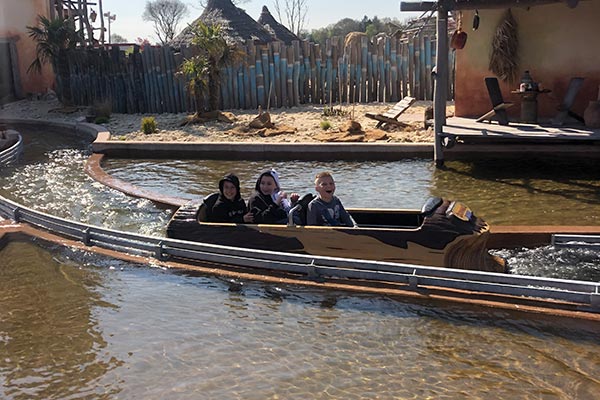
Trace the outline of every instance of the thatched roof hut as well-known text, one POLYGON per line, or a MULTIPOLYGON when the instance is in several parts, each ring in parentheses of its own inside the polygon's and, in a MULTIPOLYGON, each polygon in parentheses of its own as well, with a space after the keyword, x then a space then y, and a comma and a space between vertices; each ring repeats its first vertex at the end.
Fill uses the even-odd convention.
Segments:
POLYGON ((263 6, 261 14, 257 22, 262 25, 266 30, 270 32, 275 39, 282 41, 288 45, 295 40, 300 40, 297 35, 296 35, 283 25, 276 21, 275 19, 269 11, 267 6, 263 6))
MULTIPOLYGON (((252 41, 256 43, 266 43, 274 41, 272 35, 260 24, 253 19, 243 10, 237 7, 229 0, 209 0, 201 16, 194 21, 189 25, 194 25, 198 22, 201 21, 208 25, 220 25, 225 33, 226 40, 231 43, 243 44, 247 41, 252 41)), ((191 44, 192 36, 190 27, 187 27, 169 43, 170 45, 177 48, 182 46, 191 44)))

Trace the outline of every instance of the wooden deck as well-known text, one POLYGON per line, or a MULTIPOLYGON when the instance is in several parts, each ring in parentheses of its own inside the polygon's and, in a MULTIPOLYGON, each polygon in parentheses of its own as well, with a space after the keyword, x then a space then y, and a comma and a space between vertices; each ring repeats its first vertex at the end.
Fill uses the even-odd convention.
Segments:
POLYGON ((504 126, 497 123, 477 122, 473 119, 458 117, 447 118, 447 123, 443 128, 444 133, 456 139, 455 147, 444 149, 445 159, 460 159, 469 155, 476 155, 485 157, 494 156, 507 156, 525 154, 600 158, 600 129, 589 129, 582 125, 574 125, 554 126, 549 123, 534 124, 514 122, 504 126))

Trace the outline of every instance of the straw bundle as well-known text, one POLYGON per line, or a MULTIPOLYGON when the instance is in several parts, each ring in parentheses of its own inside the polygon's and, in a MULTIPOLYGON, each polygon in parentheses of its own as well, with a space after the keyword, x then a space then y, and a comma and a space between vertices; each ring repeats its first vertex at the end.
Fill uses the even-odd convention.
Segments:
POLYGON ((518 74, 518 66, 519 62, 518 53, 518 28, 517 23, 509 9, 506 13, 503 19, 498 26, 492 41, 492 51, 490 59, 489 68, 494 74, 504 81, 515 82, 518 74))

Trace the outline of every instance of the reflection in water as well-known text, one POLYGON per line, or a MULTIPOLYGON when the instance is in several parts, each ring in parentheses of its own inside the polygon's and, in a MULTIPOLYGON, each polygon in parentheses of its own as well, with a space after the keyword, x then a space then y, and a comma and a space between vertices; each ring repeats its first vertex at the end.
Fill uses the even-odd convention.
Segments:
POLYGON ((108 159, 103 166, 108 173, 146 189, 181 197, 193 197, 204 196, 218 190, 218 182, 227 172, 233 172, 239 175, 243 197, 248 198, 253 192, 258 174, 265 169, 275 168, 280 174, 283 189, 289 192, 295 191, 299 193, 314 192, 314 177, 317 172, 325 170, 333 171, 336 182, 336 193, 348 207, 415 208, 420 208, 429 196, 429 192, 432 166, 430 160, 410 159, 394 162, 302 161, 274 162, 256 161, 202 160, 155 160, 108 159))
POLYGON ((600 325, 590 323, 466 306, 413 301, 292 286, 278 286, 275 300, 272 285, 236 280, 234 292, 228 280, 133 266, 80 253, 50 253, 30 244, 12 243, 0 252, 0 258, 16 260, 0 270, 0 293, 8 293, 0 298, 0 382, 0 398, 178 398, 306 399, 320 396, 333 399, 392 398, 435 398, 455 396, 474 398, 593 398, 600 388, 596 375, 600 364, 600 325))
POLYGON ((96 291, 102 283, 94 272, 87 268, 81 268, 75 264, 66 264, 39 247, 18 242, 11 242, 0 251, 1 266, 0 271, 0 379, 3 383, 0 392, 1 398, 16 398, 39 399, 93 396, 97 398, 109 398, 118 392, 117 385, 107 391, 96 392, 94 382, 109 370, 121 365, 119 361, 106 352, 107 343, 98 328, 95 313, 96 307, 107 307, 96 291))
POLYGON ((592 160, 572 160, 538 159, 493 160, 470 162, 448 162, 445 170, 435 170, 432 181, 432 194, 462 200, 491 224, 504 225, 600 225, 600 161, 592 160))
POLYGON ((567 162, 552 160, 492 160, 473 162, 448 162, 445 170, 434 169, 431 161, 410 159, 392 162, 348 162, 344 161, 316 162, 303 161, 279 162, 192 160, 137 160, 109 159, 105 166, 107 172, 147 189, 181 197, 202 196, 217 190, 217 182, 226 172, 235 171, 240 177, 244 197, 248 198, 252 192, 258 172, 266 168, 275 167, 281 173, 284 189, 301 193, 314 192, 312 179, 317 171, 326 169, 334 171, 337 184, 337 194, 347 207, 419 208, 430 195, 460 200, 493 225, 600 225, 600 169, 597 161, 580 160, 567 162))

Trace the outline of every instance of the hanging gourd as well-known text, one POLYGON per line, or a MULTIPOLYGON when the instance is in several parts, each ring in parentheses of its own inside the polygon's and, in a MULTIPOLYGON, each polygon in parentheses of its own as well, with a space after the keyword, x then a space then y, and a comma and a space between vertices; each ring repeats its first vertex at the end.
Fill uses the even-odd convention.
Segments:
POLYGON ((518 38, 518 25, 512 14, 509 8, 498 26, 492 40, 492 50, 489 65, 489 69, 499 78, 504 81, 511 82, 515 82, 517 78, 519 61, 518 52, 519 43, 518 38))
POLYGON ((475 10, 475 14, 474 14, 472 27, 473 31, 475 31, 479 28, 480 20, 479 13, 478 15, 478 10, 475 10))
POLYGON ((458 21, 458 26, 451 38, 450 43, 451 48, 456 49, 463 49, 466 43, 467 39, 467 33, 462 30, 462 12, 459 12, 458 21))

